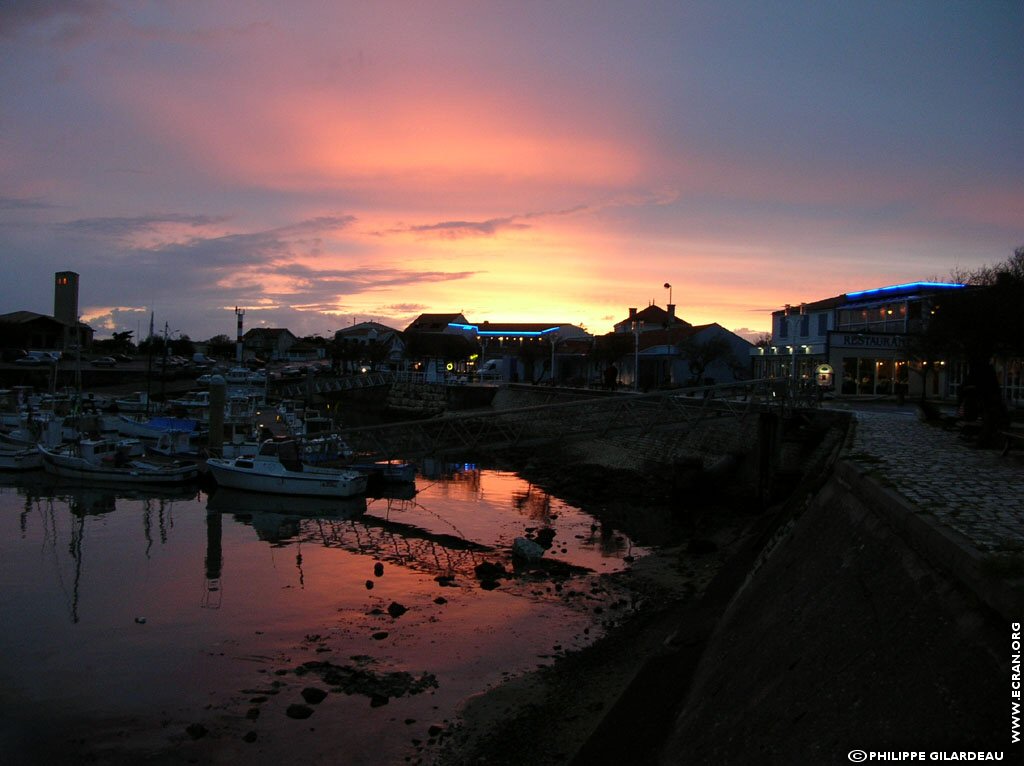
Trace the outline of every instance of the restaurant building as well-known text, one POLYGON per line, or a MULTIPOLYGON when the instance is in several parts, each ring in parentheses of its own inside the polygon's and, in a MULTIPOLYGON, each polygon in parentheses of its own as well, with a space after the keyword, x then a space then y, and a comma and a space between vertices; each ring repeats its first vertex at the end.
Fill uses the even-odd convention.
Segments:
POLYGON ((786 379, 832 391, 838 396, 904 394, 908 395, 953 396, 958 378, 949 360, 928 354, 920 340, 930 318, 946 296, 964 286, 956 283, 914 282, 848 293, 813 302, 787 306, 772 313, 772 331, 770 340, 752 352, 755 377, 786 379))

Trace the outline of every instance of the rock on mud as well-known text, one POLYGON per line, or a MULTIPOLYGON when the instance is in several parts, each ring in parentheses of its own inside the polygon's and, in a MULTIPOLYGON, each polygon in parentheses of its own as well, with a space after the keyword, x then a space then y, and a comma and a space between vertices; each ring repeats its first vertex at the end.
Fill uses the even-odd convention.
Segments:
POLYGON ((320 677, 323 683, 331 687, 331 691, 349 694, 359 694, 369 697, 374 705, 386 704, 389 698, 419 694, 429 689, 438 687, 436 677, 429 673, 424 673, 417 677, 405 671, 389 672, 377 672, 367 667, 367 661, 354 665, 338 665, 325 661, 310 661, 295 669, 296 675, 301 676, 312 673, 320 677))
POLYGON ((514 558, 528 562, 534 562, 540 560, 545 551, 544 547, 530 539, 523 537, 516 537, 513 544, 512 553, 514 558))

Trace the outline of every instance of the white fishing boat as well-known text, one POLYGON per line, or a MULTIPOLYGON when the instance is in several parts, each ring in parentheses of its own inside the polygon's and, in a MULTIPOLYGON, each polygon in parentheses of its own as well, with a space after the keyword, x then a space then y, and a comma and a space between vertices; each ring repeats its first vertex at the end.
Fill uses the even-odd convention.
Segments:
POLYGON ((52 448, 39 444, 38 450, 42 458, 44 471, 60 477, 67 478, 127 483, 164 484, 179 484, 198 478, 198 466, 193 462, 142 460, 143 446, 139 440, 133 439, 116 440, 104 438, 92 439, 84 438, 74 442, 52 448))
POLYGON ((126 396, 114 399, 114 404, 118 412, 145 412, 151 409, 156 409, 155 403, 150 402, 149 395, 145 392, 134 392, 126 396))
MULTIPOLYGON (((59 415, 46 411, 39 412, 27 411, 22 416, 19 427, 0 434, 0 445, 24 449, 28 448, 35 449, 37 442, 53 447, 76 438, 81 434, 79 419, 59 415)), ((95 428, 99 426, 99 418, 91 417, 82 419, 87 428, 95 428)))
POLYGON ((31 386, 14 386, 8 389, 0 389, 0 428, 9 429, 18 427, 24 414, 28 407, 29 399, 33 390, 31 386))
POLYGON ((197 456, 204 434, 199 429, 198 420, 165 416, 150 417, 127 415, 118 415, 113 423, 118 433, 143 440, 152 451, 165 455, 197 456))
POLYGON ((315 465, 329 465, 350 460, 354 453, 347 443, 337 434, 326 434, 321 436, 311 437, 297 437, 302 453, 302 458, 305 463, 315 465))
POLYGON ((169 431, 179 431, 198 434, 199 430, 198 422, 194 419, 168 416, 118 415, 112 419, 112 423, 118 432, 126 436, 154 440, 169 431))
POLYGON ((15 447, 0 444, 0 471, 18 471, 38 469, 42 467, 42 457, 35 446, 29 447, 15 447))
POLYGON ((209 419, 208 411, 211 396, 209 391, 200 391, 198 392, 193 392, 183 397, 172 399, 168 401, 168 405, 173 409, 180 409, 189 412, 198 411, 202 419, 209 419))
POLYGON ((351 470, 321 467, 304 464, 301 458, 301 452, 294 439, 264 441, 256 455, 231 458, 209 458, 206 464, 218 485, 236 489, 277 494, 325 497, 349 497, 366 493, 367 476, 351 470))

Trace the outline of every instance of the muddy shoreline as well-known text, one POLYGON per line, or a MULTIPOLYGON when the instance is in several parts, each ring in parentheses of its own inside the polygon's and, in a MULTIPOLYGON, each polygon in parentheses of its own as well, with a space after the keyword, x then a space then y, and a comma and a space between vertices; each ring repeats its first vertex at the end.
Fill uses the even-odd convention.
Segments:
MULTIPOLYGON (((710 506, 706 498, 682 508, 670 485, 634 472, 575 463, 552 454, 545 462, 530 457, 494 466, 515 473, 529 484, 590 515, 594 523, 573 529, 566 514, 551 515, 550 526, 558 540, 602 538, 628 566, 625 571, 589 572, 580 581, 558 545, 535 566, 499 575, 500 587, 561 604, 589 618, 556 645, 538 652, 536 669, 499 666, 488 681, 467 684, 464 695, 410 717, 401 699, 429 699, 437 688, 427 675, 398 679, 354 658, 331 653, 339 636, 308 636, 298 645, 285 644, 268 657, 252 656, 257 682, 211 688, 210 704, 204 710, 168 709, 156 720, 146 712, 137 717, 62 718, 59 708, 37 716, 27 709, 18 711, 35 743, 25 752, 52 756, 56 762, 103 763, 174 763, 281 762, 300 752, 307 763, 333 763, 332 726, 344 725, 344 719, 318 713, 306 722, 298 714, 320 709, 306 698, 307 686, 322 688, 332 694, 325 706, 335 712, 346 698, 377 706, 391 721, 378 734, 387 737, 389 755, 382 760, 354 762, 462 764, 489 763, 568 763, 615 706, 645 663, 658 656, 680 631, 680 624, 742 539, 748 520, 734 497, 710 506), (30 722, 47 720, 59 734, 55 738, 29 728, 30 722), (380 683, 401 680, 405 687, 381 691, 380 683), (628 543, 647 550, 629 550, 628 543)), ((480 573, 461 573, 471 587, 487 589, 480 573)), ((417 628, 433 637, 435 626, 424 623, 417 628)), ((369 746, 365 757, 384 754, 369 746)), ((446 597, 445 583, 437 582, 438 593, 446 597)), ((384 612, 379 622, 400 619, 384 612)), ((409 630, 407 614, 398 623, 409 630)))
POLYGON ((689 662, 694 652, 680 651, 680 645, 700 646, 709 628, 704 604, 710 585, 736 554, 748 546, 760 516, 747 511, 754 504, 745 497, 696 497, 684 503, 671 486, 633 471, 608 469, 597 465, 563 465, 526 458, 515 469, 519 475, 645 544, 655 546, 658 551, 635 560, 628 570, 612 575, 617 584, 634 594, 634 609, 622 620, 607 625, 608 633, 587 648, 561 656, 554 664, 508 682, 466 701, 457 722, 441 736, 436 748, 415 762, 449 766, 465 766, 532 763, 542 766, 601 762, 599 753, 580 754, 597 731, 622 743, 613 761, 621 762, 623 755, 638 762, 656 752, 666 731, 649 719, 641 725, 644 730, 610 731, 623 716, 614 711, 626 695, 640 696, 628 703, 671 714, 670 700, 657 700, 656 684, 634 683, 639 676, 662 663, 689 662))

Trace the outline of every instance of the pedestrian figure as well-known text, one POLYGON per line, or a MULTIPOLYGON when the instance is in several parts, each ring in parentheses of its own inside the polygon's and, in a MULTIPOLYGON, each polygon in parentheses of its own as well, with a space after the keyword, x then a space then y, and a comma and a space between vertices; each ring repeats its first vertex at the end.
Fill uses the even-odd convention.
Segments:
POLYGON ((610 365, 605 371, 604 378, 605 388, 612 390, 616 389, 617 383, 618 370, 614 365, 610 365))

